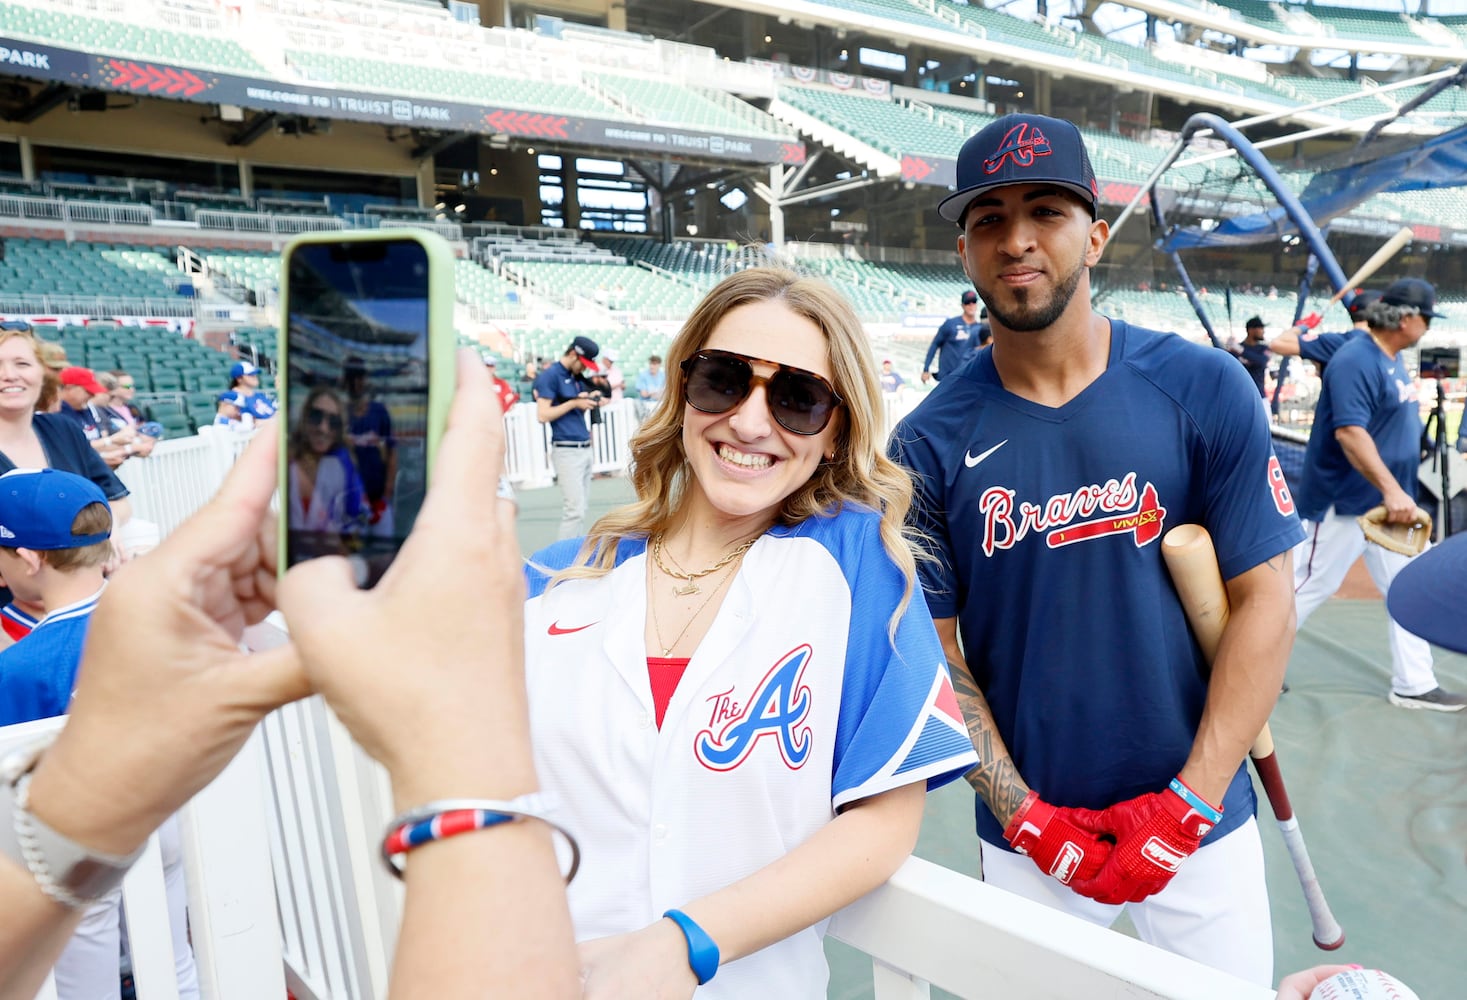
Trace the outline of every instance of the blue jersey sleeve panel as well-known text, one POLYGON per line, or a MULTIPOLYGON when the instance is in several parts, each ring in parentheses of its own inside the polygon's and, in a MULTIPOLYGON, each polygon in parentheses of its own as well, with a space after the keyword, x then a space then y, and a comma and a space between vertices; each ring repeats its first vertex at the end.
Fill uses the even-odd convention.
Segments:
POLYGON ((910 602, 898 620, 894 638, 887 630, 906 589, 906 579, 885 549, 879 533, 880 515, 867 508, 848 504, 836 514, 809 518, 794 527, 771 529, 772 536, 806 537, 822 545, 841 569, 849 589, 850 615, 832 774, 832 803, 835 810, 867 796, 922 780, 930 791, 959 777, 978 762, 948 679, 945 657, 919 586, 913 583, 910 602))
MULTIPOLYGON (((553 574, 572 565, 586 538, 579 537, 557 541, 536 552, 525 561, 524 570, 527 588, 527 600, 542 595, 553 574)), ((628 559, 642 553, 646 547, 646 539, 641 536, 618 540, 614 566, 619 566, 628 559)))
MULTIPOLYGON (((936 562, 918 564, 934 616, 958 616, 969 666, 1024 779, 1055 804, 1098 808, 1165 787, 1189 755, 1207 695, 1206 668, 1161 558, 1159 539, 1172 525, 1202 523, 1214 536, 1223 573, 1230 578, 1293 547, 1303 536, 1287 493, 1271 489, 1272 447, 1265 416, 1248 373, 1226 353, 1112 320, 1108 369, 1093 383, 1061 408, 1045 407, 1005 391, 987 351, 939 386, 894 432, 891 453, 914 473, 917 490, 911 524, 926 533, 936 562)), ((1255 811, 1251 783, 1241 767, 1224 800, 1225 817, 1213 836, 1225 835, 1255 811)), ((980 802, 977 823, 983 840, 1002 846, 1002 828, 980 802)))

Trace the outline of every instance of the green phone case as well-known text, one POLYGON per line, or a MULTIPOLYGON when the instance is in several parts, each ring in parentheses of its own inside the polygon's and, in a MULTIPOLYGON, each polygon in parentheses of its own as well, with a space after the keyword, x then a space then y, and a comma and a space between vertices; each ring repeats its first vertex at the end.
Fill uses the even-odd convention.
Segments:
MULTIPOLYGON (((427 478, 430 485, 437 449, 446 424, 456 382, 456 338, 453 322, 455 298, 454 284, 455 256, 447 240, 429 231, 403 228, 387 230, 334 231, 302 234, 291 239, 282 250, 280 286, 282 290, 277 356, 277 392, 283 403, 287 398, 289 319, 290 313, 288 279, 291 256, 297 248, 308 245, 400 241, 416 242, 425 250, 428 266, 428 403, 426 432, 427 478)), ((286 570, 289 505, 284 493, 288 478, 288 415, 283 404, 277 422, 279 500, 278 571, 282 576, 286 570)))

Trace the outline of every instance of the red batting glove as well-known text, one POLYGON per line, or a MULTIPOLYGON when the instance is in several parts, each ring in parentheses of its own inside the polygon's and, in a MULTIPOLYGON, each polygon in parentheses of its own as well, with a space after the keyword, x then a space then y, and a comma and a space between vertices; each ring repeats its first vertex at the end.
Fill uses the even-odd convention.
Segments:
POLYGON ((1299 319, 1294 326, 1301 329, 1310 330, 1316 327, 1320 323, 1322 318, 1320 314, 1316 312, 1312 312, 1299 319))
POLYGON ((1005 840, 1019 853, 1030 857, 1042 871, 1067 885, 1074 879, 1089 880, 1098 873, 1111 851, 1111 844, 1085 828, 1088 823, 1099 823, 1100 812, 1056 807, 1042 801, 1036 791, 1031 790, 1004 831, 1005 840))
POLYGON ((1178 779, 1174 779, 1167 791, 1148 793, 1114 805, 1101 812, 1101 824, 1115 833, 1118 842, 1100 871, 1092 880, 1078 880, 1070 886, 1077 892, 1106 904, 1138 902, 1164 889, 1186 859, 1196 850, 1221 817, 1221 810, 1209 804, 1178 779))

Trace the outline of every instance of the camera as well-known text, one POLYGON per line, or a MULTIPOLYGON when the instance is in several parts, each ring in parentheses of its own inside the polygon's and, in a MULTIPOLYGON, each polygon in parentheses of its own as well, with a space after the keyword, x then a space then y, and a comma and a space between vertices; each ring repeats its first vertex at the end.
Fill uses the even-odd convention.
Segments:
POLYGON ((593 425, 598 425, 602 423, 603 419, 600 407, 603 395, 599 390, 594 389, 589 392, 588 397, 597 405, 589 410, 589 422, 593 425))

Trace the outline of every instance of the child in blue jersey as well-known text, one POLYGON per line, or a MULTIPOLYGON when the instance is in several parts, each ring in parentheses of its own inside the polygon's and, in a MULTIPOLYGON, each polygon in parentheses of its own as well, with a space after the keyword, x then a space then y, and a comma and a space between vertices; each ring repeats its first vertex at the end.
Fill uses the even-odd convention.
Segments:
MULTIPOLYGON (((101 490, 87 479, 57 469, 15 470, 0 476, 0 572, 18 601, 43 612, 27 634, 0 653, 0 726, 58 716, 68 711, 90 619, 105 586, 103 567, 111 556, 112 513, 101 490)), ((54 969, 59 1000, 118 996, 119 991, 120 895, 112 894, 91 907, 54 969)), ((181 996, 197 998, 197 975, 185 931, 184 907, 186 898, 181 861, 176 847, 165 852, 165 874, 168 884, 181 996)), ((165 846, 177 844, 177 831, 171 820, 162 830, 165 846)), ((4 609, 7 630, 25 614, 11 605, 4 609)))
POLYGON ((584 862, 569 894, 588 996, 824 999, 829 975, 820 941, 829 915, 887 880, 914 847, 927 789, 958 777, 975 763, 902 529, 911 483, 880 451, 883 406, 871 348, 851 307, 824 283, 775 268, 753 268, 726 278, 698 305, 667 353, 667 391, 630 443, 637 501, 598 520, 587 538, 560 542, 533 557, 525 622, 527 683, 538 774, 580 839, 584 862))
POLYGON ((1091 308, 1090 272, 1102 256, 1109 234, 1083 138, 1073 123, 1018 113, 1000 119, 966 141, 958 157, 958 191, 940 203, 939 213, 959 226, 958 253, 991 318, 993 345, 940 385, 894 432, 890 450, 916 477, 912 519, 933 556, 920 571, 982 766, 971 773, 985 881, 1107 926, 1126 905, 1142 939, 1259 983, 1272 982, 1272 944, 1253 789, 1243 763, 1279 692, 1291 642, 1289 552, 1301 535, 1253 382, 1228 354, 1098 315, 1091 308), (1162 560, 1160 541, 1167 528, 1198 523, 1212 534, 1234 610, 1210 677, 1162 560))

